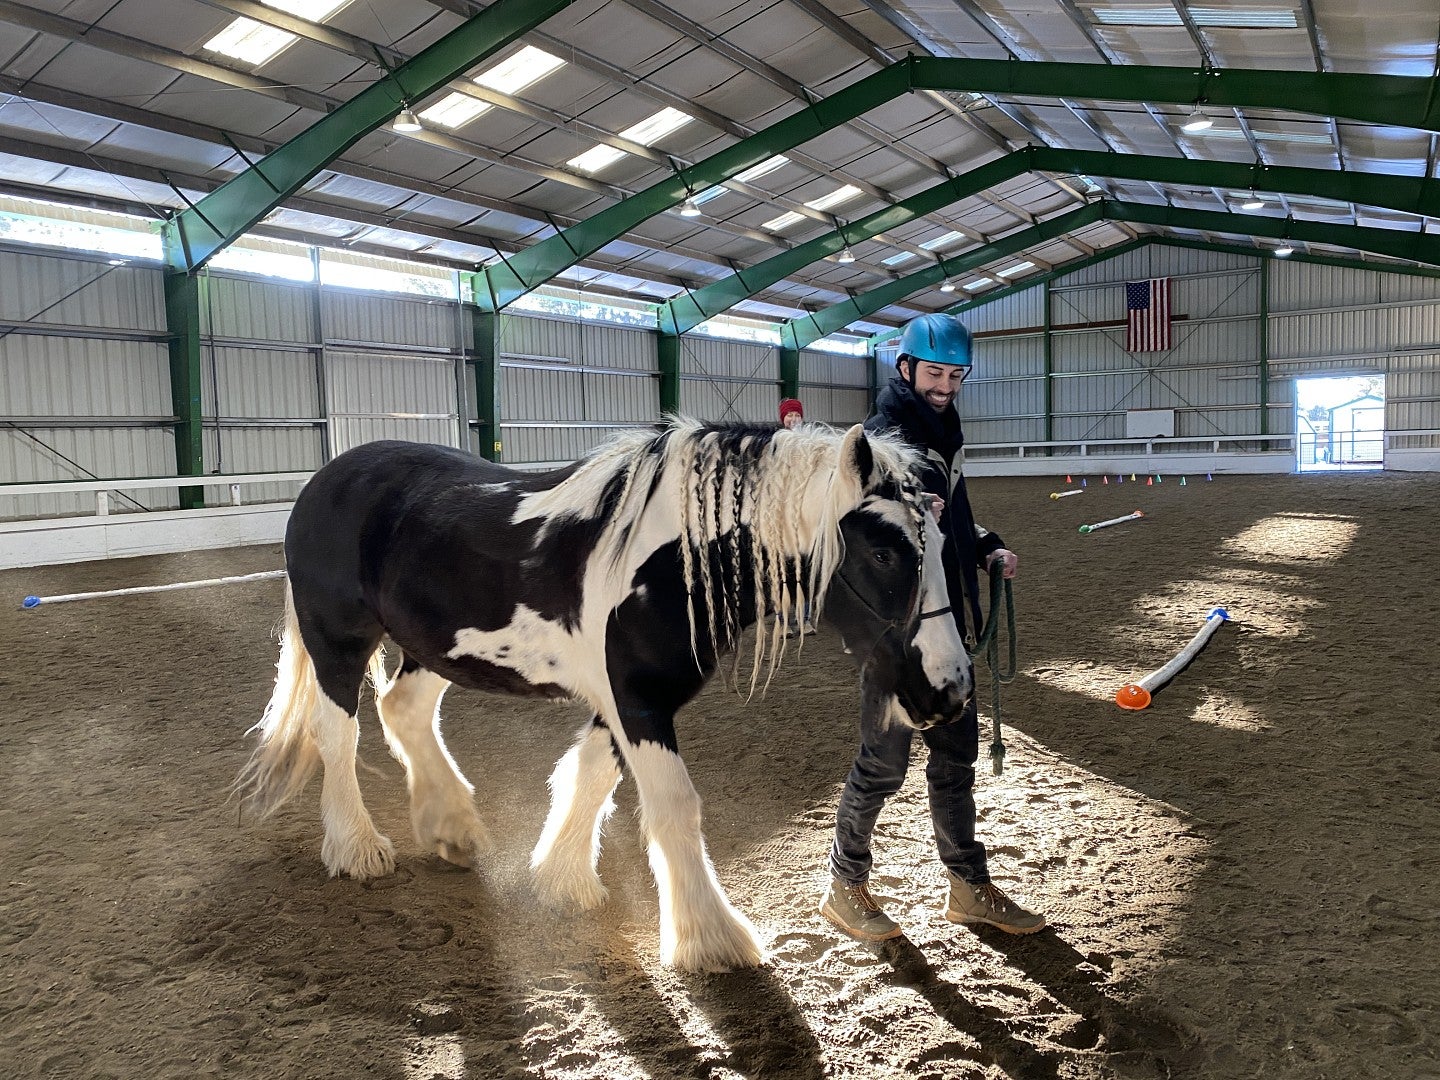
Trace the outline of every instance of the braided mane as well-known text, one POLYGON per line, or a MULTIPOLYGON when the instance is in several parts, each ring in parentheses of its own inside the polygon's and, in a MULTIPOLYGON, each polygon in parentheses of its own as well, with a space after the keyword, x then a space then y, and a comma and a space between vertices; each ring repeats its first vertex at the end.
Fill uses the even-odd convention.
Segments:
MULTIPOLYGON (((676 416, 659 428, 626 432, 595 449, 566 482, 536 497, 526 513, 608 515, 612 523, 600 545, 613 573, 626 574, 627 553, 647 514, 675 514, 684 584, 694 603, 688 604, 692 654, 703 626, 718 651, 735 644, 750 615, 758 626, 750 676, 752 693, 768 653, 767 685, 785 651, 785 620, 819 615, 830 580, 845 556, 839 521, 861 502, 859 478, 842 470, 845 433, 819 424, 792 430, 754 425, 719 425, 676 416), (741 612, 743 584, 753 581, 753 611, 741 612), (673 493, 679 505, 672 505, 660 492, 673 493), (697 625, 697 606, 705 623, 697 625)), ((898 490, 912 514, 917 545, 923 544, 922 513, 915 478, 916 452, 888 436, 867 435, 874 463, 867 489, 883 486, 898 490)), ((628 581, 614 580, 613 586, 628 589, 628 581)))

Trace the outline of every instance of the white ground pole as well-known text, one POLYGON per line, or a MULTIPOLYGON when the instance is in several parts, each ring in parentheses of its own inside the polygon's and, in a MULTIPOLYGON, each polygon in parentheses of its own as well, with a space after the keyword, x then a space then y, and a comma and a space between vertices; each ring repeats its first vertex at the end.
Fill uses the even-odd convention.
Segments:
POLYGON ((41 597, 32 595, 24 598, 21 606, 26 609, 36 608, 44 604, 51 604, 116 596, 191 589, 216 585, 241 583, 285 577, 284 569, 251 574, 212 579, 102 591, 54 595, 41 597))
POLYGON ((1142 518, 1146 515, 1138 509, 1132 513, 1097 523, 1079 526, 1078 531, 1083 534, 1088 533, 1111 526, 1142 518))
POLYGON ((1208 614, 1204 624, 1188 644, 1168 663, 1145 676, 1136 683, 1129 684, 1116 693, 1116 702, 1120 707, 1133 710, 1145 709, 1151 702, 1152 692, 1167 682, 1186 666, 1203 647, 1222 623, 1230 618, 1223 607, 1215 607, 1208 614))
POLYGON ((1049 496, 1051 500, 1057 500, 1066 497, 1083 493, 1083 489, 1072 489, 1058 492, 1052 492, 1049 496))

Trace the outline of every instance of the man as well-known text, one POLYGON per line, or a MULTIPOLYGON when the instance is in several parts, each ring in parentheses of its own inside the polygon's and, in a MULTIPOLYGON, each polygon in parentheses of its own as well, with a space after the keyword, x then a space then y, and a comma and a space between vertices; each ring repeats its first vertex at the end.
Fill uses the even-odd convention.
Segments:
MULTIPOLYGON (((927 454, 923 482, 945 539, 942 554, 953 611, 962 635, 973 641, 983 627, 979 598, 979 568, 1001 562, 1005 578, 1015 576, 1018 561, 999 536, 975 524, 963 476, 963 437, 955 398, 971 367, 971 334, 953 315, 933 314, 917 318, 905 326, 896 363, 898 374, 878 396, 875 413, 864 425, 870 431, 892 431, 927 454)), ((978 752, 978 720, 973 695, 959 720, 920 733, 930 751, 926 770, 932 819, 939 856, 948 873, 950 892, 945 917, 954 923, 987 923, 1010 933, 1029 934, 1044 928, 1045 918, 1022 907, 990 882, 984 845, 975 839, 974 766, 978 752)), ((875 942, 897 937, 903 932, 872 897, 866 885, 871 867, 870 841, 875 822, 886 799, 900 788, 906 773, 914 728, 868 708, 861 716, 861 745, 840 800, 830 863, 833 881, 819 909, 826 919, 853 938, 875 942)))

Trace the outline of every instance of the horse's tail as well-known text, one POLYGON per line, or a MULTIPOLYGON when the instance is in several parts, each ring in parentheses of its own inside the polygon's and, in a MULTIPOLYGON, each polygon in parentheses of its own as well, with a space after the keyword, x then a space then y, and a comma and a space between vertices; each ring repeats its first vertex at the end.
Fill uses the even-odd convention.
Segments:
POLYGON ((301 637, 291 586, 287 580, 285 595, 285 610, 274 691, 260 721, 246 735, 258 735, 258 746, 234 784, 233 793, 264 818, 301 790, 321 761, 313 726, 313 717, 320 693, 314 665, 301 637))

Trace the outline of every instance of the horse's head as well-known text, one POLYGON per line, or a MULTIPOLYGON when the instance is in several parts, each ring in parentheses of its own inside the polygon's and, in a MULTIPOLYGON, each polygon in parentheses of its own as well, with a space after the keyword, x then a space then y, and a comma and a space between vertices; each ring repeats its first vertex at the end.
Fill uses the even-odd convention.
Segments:
POLYGON ((910 725, 922 730, 957 720, 973 690, 973 668, 952 616, 941 554, 943 537, 909 478, 878 467, 871 442, 857 428, 847 435, 846 450, 860 494, 858 504, 840 520, 845 555, 830 582, 823 609, 863 668, 870 687, 894 693, 910 725))

